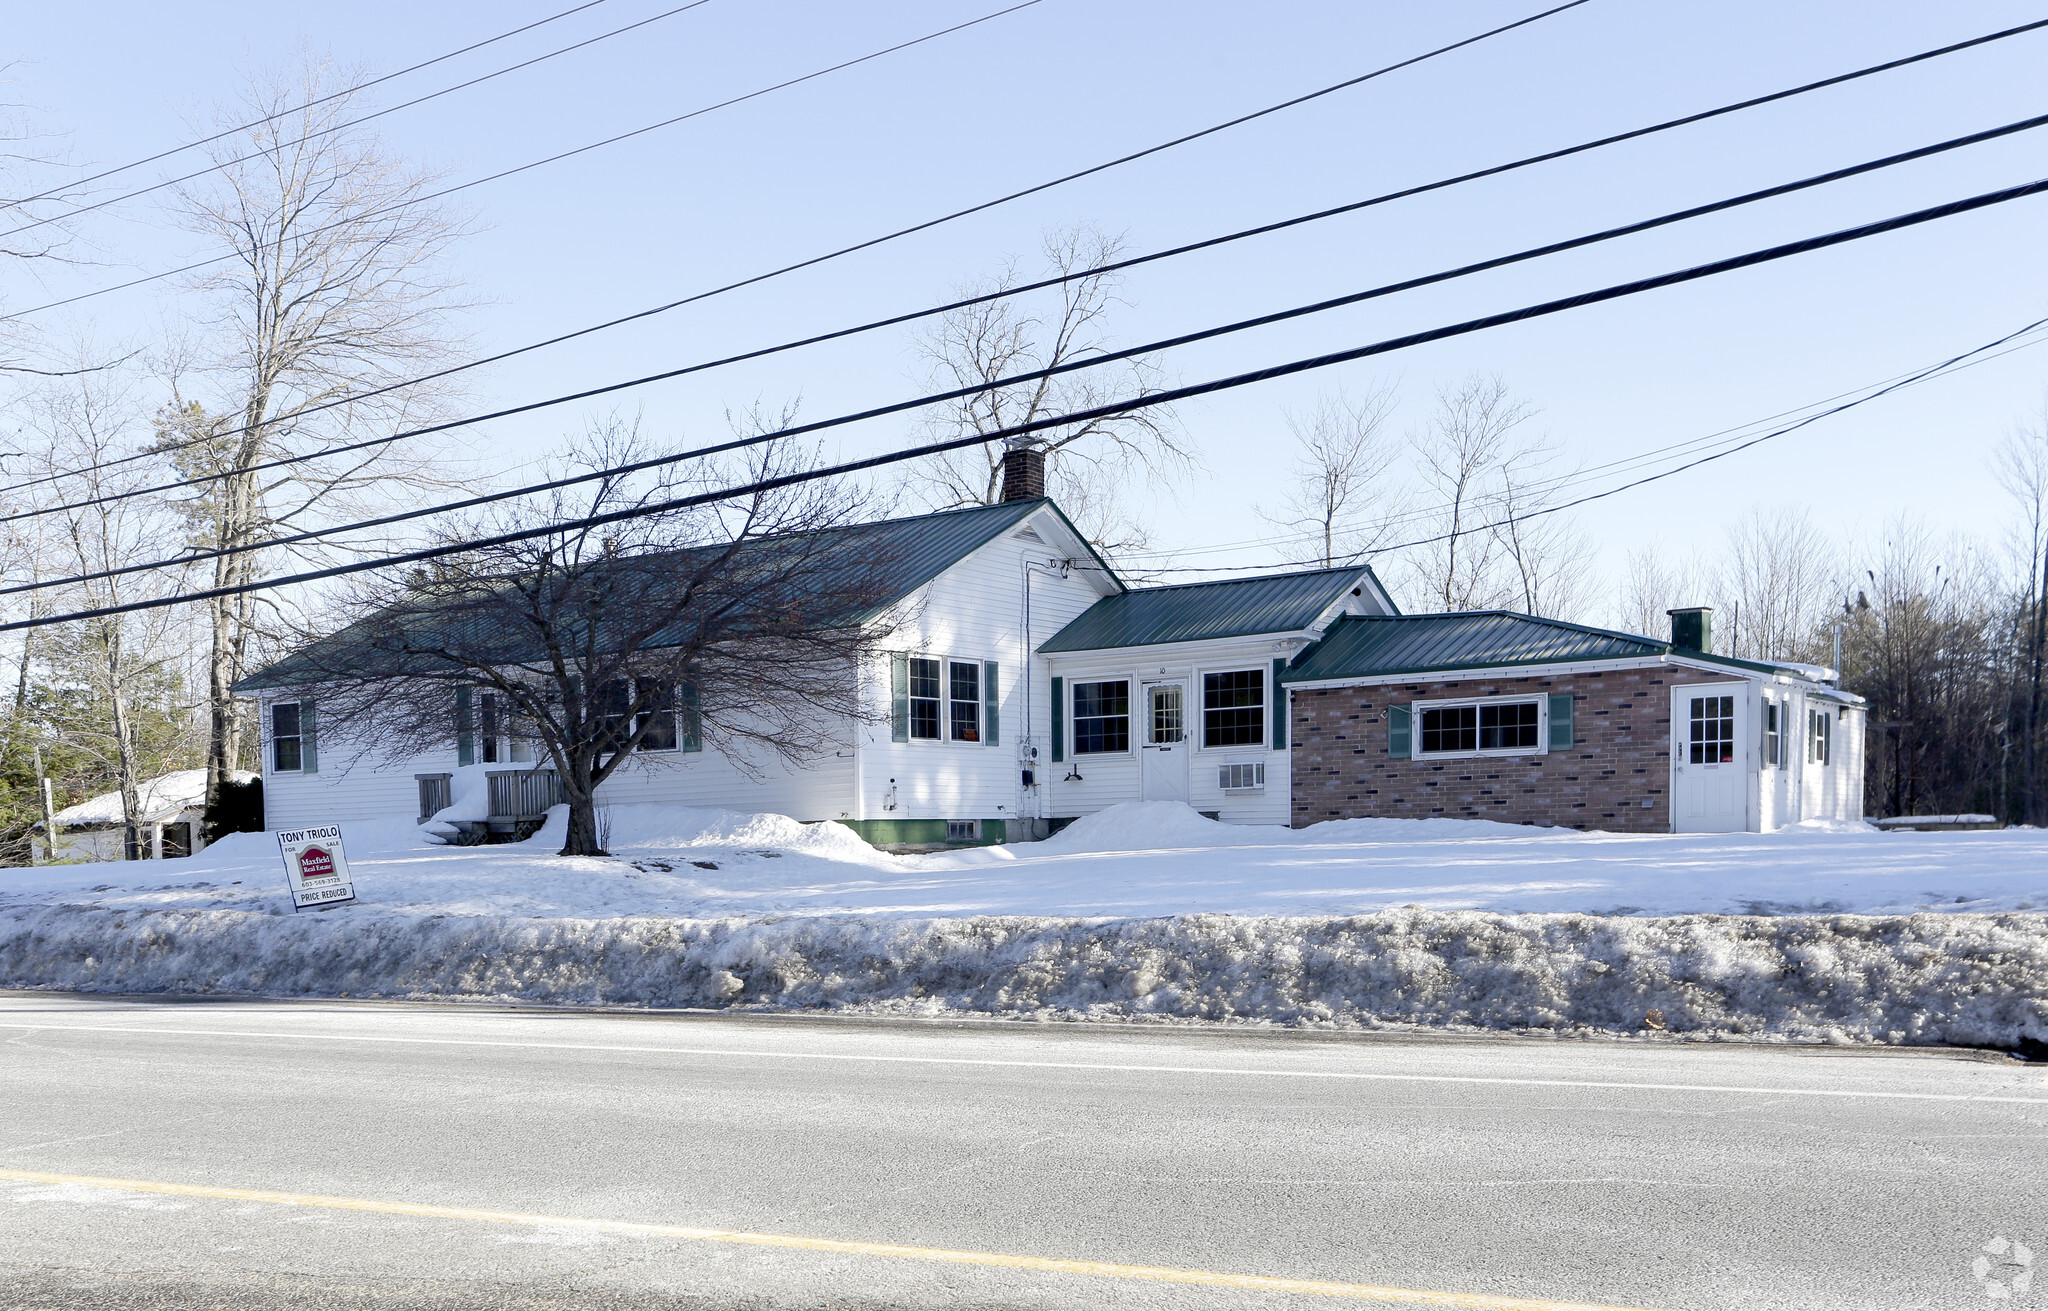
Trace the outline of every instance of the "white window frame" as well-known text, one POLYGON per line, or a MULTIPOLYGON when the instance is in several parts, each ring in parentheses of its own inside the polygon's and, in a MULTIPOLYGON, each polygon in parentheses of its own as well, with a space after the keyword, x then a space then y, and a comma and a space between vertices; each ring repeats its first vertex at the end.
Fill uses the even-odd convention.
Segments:
POLYGON ((304 773, 304 727, 303 708, 304 702, 302 698, 272 700, 265 706, 264 723, 264 760, 265 774, 304 773), (288 705, 293 706, 299 717, 297 734, 285 735, 299 744, 299 765, 291 770, 284 769, 276 765, 276 744, 280 739, 275 730, 275 709, 288 705))
POLYGON ((1272 671, 1269 665, 1249 666, 1240 662, 1196 668, 1190 680, 1190 716, 1193 724, 1188 735, 1198 752, 1242 752, 1271 750, 1273 703, 1272 671), (1256 673, 1260 679, 1261 697, 1258 722, 1259 741, 1210 747, 1207 742, 1206 678, 1211 675, 1246 673, 1256 673))
POLYGON ((910 744, 942 744, 947 741, 947 689, 948 657, 927 652, 910 652, 906 669, 906 737, 910 744), (938 696, 934 698, 918 696, 915 691, 917 675, 916 664, 920 661, 928 661, 938 666, 936 676, 938 696), (935 733, 931 736, 920 736, 916 731, 917 717, 916 708, 919 701, 935 701, 935 733))
POLYGON ((1112 671, 1062 676, 1065 681, 1063 699, 1065 704, 1058 709, 1066 720, 1065 750, 1071 761, 1084 756, 1094 761, 1133 757, 1137 753, 1149 724, 1140 680, 1134 671, 1112 671), (1079 739, 1076 725, 1080 717, 1073 712, 1080 685, 1120 681, 1126 684, 1127 745, 1123 750, 1081 751, 1078 745, 1079 739))
MULTIPOLYGON (((997 661, 923 650, 913 650, 905 653, 907 662, 923 660, 936 662, 938 666, 938 736, 920 737, 910 730, 914 722, 913 706, 916 701, 932 699, 911 695, 909 691, 914 672, 906 663, 905 743, 899 744, 925 747, 950 745, 978 749, 987 745, 987 666, 997 661), (954 737, 952 709, 956 703, 952 695, 952 668, 955 664, 972 666, 975 671, 977 696, 975 718, 976 739, 954 737)), ((678 742, 680 747, 682 720, 678 718, 678 742)))
POLYGON ((1543 693, 1520 693, 1477 697, 1439 698, 1412 702, 1410 758, 1416 760, 1436 760, 1519 757, 1549 753, 1549 716, 1548 695, 1543 693), (1470 706, 1477 707, 1512 703, 1534 704, 1537 708, 1536 745, 1528 748, 1502 748, 1431 752, 1423 749, 1424 716, 1427 711, 1470 706))
POLYGON ((1780 769, 1786 767, 1783 739, 1786 715, 1789 709, 1789 702, 1783 703, 1767 695, 1760 698, 1763 709, 1763 738, 1760 748, 1760 767, 1764 769, 1780 769))

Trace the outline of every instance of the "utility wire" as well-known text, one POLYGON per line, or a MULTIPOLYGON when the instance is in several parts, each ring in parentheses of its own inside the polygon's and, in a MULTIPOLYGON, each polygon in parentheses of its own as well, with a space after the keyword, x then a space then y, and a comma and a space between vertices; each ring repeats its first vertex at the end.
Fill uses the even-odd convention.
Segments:
MULTIPOLYGON (((1022 0, 1003 9, 821 69, 594 142, 478 178, 400 201, 337 223, 307 230, 301 237, 313 236, 332 228, 445 197, 646 134, 906 49, 1039 4, 1044 0, 1022 0)), ((237 247, 224 254, 1 316, 1 323, 197 270, 254 253, 237 247)))
MULTIPOLYGON (((1449 187, 1684 126, 1946 55, 2048 26, 2048 18, 1779 91, 1548 152, 1230 234, 938 306, 792 342, 769 350, 727 359, 724 364, 817 343, 1104 274, 1449 187)), ((310 406, 288 417, 294 419, 477 368, 669 311, 921 229, 906 230, 798 264, 465 363, 310 406)), ((92 470, 117 465, 249 432, 254 425, 160 446, 145 452, 61 473, 45 475, 1 488, 0 493, 16 491, 92 470)), ((478 416, 454 424, 397 433, 392 441, 524 411, 516 409, 478 416)), ((981 210, 1085 174, 1075 174, 976 208, 981 210)), ((359 445, 331 448, 308 458, 360 449, 359 445)))
MULTIPOLYGON (((1332 86, 1023 191, 1021 191, 720 289, 730 290, 888 241, 1218 132, 1461 47, 1590 1, 1571 0, 1562 6, 1332 86)), ((406 201, 389 208, 422 203, 622 141, 922 43, 1039 4, 1042 0, 1025 0, 1008 8, 806 75, 609 138, 406 201)), ((247 253, 241 250, 2 316, 0 323, 194 270, 247 253)), ((385 211, 372 211, 366 218, 385 211)))
MULTIPOLYGON (((37 220, 0 232, 0 239, 48 224, 67 220, 174 186, 262 157, 271 152, 350 128, 454 93, 647 26, 709 3, 711 0, 689 0, 691 2, 638 21, 381 110, 311 132, 292 141, 257 150, 108 199, 70 209, 63 214, 37 220)), ((335 98, 331 96, 312 103, 317 104, 335 98)), ((285 111, 275 118, 299 111, 285 111)))
MULTIPOLYGON (((1825 399, 1703 436, 1638 453, 1629 457, 1529 484, 1529 491, 1540 493, 1597 481, 1593 475, 1653 464, 1680 455, 1721 447, 1705 458, 1661 472, 1652 478, 1609 489, 1602 496, 1669 475, 1756 444, 1750 436, 1755 429, 1817 407, 1834 406, 1800 420, 1801 425, 1876 398, 1886 392, 1948 376, 2048 341, 2048 336, 2037 336, 2031 341, 2017 340, 2047 325, 2046 318, 1940 364, 1846 391, 1825 399), (1834 403, 1855 396, 1847 406, 1834 403)), ((1128 558, 1174 559, 1232 551, 1251 547, 1296 544, 1322 537, 1321 531, 1181 548, 1126 553, 1128 558)), ((1347 565, 1323 566, 1319 560, 1239 566, 1143 566, 1138 573, 1181 573, 1226 572, 1304 567, 1343 568, 1347 565)), ((1441 507, 1423 507, 1368 524, 1375 528, 1426 519, 1441 513, 1441 507)), ((1366 547, 1342 553, 1342 559, 1361 563, 1366 556, 1443 539, 1439 538, 1412 543, 1366 547)), ((1459 537, 1488 530, 1484 525, 1458 531, 1459 537)), ((1778 437, 1797 425, 1790 425, 1762 438, 1778 437)), ((1534 511, 1496 526, 1534 516, 1534 511)))
MULTIPOLYGON (((2015 331, 1855 399, 1849 400, 1733 446, 1673 468, 1555 505, 1540 508, 1465 529, 1369 549, 1356 554, 1361 558, 1436 543, 1498 529, 1570 509, 1676 475, 1729 456, 1859 406, 1953 368, 2048 325, 2048 318, 2039 319, 2015 331)), ((1145 573, 1228 572, 1298 568, 1321 562, 1287 562, 1261 565, 1146 569, 1145 573)))
MULTIPOLYGON (((1698 280, 1911 227, 2048 192, 2048 177, 1881 220, 1662 274, 1361 346, 1140 396, 991 431, 926 443, 834 465, 640 506, 245 583, 0 624, 0 633, 284 587, 431 560, 576 530, 663 514, 704 504, 891 465, 950 451, 1127 413, 1324 368, 1698 280)), ((850 415, 790 427, 706 449, 736 449, 842 426, 868 416, 850 415)), ((680 455, 615 467, 609 475, 688 458, 680 455)))
MULTIPOLYGON (((1605 145, 1613 145, 1619 141, 1628 141, 1663 131, 1670 131, 1676 127, 1683 127, 1711 119, 1717 119, 1722 115, 1730 115, 1744 109, 1754 109, 1761 104, 1766 104, 1792 96, 1796 96, 1831 86, 1838 86, 1844 82, 1849 82, 1898 68, 1904 68, 1910 64, 1919 64, 1926 59, 1934 59, 1940 55, 1949 55, 1977 45, 1984 45, 1990 41, 1999 41, 2048 26, 2048 18, 2043 18, 2036 23, 2031 23, 1991 33, 1949 45, 1944 45, 1913 55, 1906 55, 1900 59, 1889 59, 1882 64, 1877 64, 1828 78, 1824 78, 1818 82, 1811 82, 1762 96, 1754 96, 1748 100, 1738 100, 1732 104, 1724 104, 1716 109, 1709 109, 1693 115, 1684 115, 1678 119, 1666 119, 1661 123, 1654 123, 1648 127, 1641 127, 1606 137, 1598 137, 1592 141, 1582 141, 1577 145, 1568 145, 1561 150, 1551 150, 1535 156, 1527 156, 1521 160, 1512 160, 1506 164, 1496 164, 1490 168, 1482 168, 1476 172, 1467 172, 1451 178, 1441 178, 1435 182, 1424 182, 1418 186, 1410 186, 1402 191, 1394 191, 1345 205, 1338 205, 1333 209, 1324 209, 1289 219, 1281 219, 1275 223, 1267 223, 1261 227, 1248 227, 1242 231, 1236 231, 1220 238, 1211 238, 1205 242, 1199 242, 1156 252, 1105 264, 1099 264, 1082 272, 1075 272, 1036 283, 1027 283, 1021 287, 1013 287, 985 295, 981 295, 960 301, 953 301, 948 305, 937 305, 931 309, 924 309, 903 315, 894 315, 886 320, 875 320, 869 324, 863 324, 857 328, 845 328, 839 332, 829 332, 787 344, 773 350, 792 349, 798 346, 810 346, 819 342, 826 342, 861 332, 869 332, 875 328, 887 328, 913 320, 935 313, 945 313, 951 309, 962 309, 971 305, 979 305, 1014 295, 1025 295, 1031 291, 1038 291, 1080 279, 1090 279, 1090 277, 1099 277, 1107 272, 1117 272, 1123 268, 1130 268, 1172 256, 1176 256, 1197 250, 1203 250, 1209 246, 1222 246, 1228 242, 1235 242, 1256 236, 1263 236, 1270 231, 1279 231, 1285 227, 1295 227, 1301 223, 1312 223, 1318 219, 1324 219, 1379 205, 1385 205, 1391 201, 1398 201, 1433 191, 1440 191, 1447 186, 1457 186, 1463 182, 1470 182, 1505 172, 1512 172, 1521 168, 1529 168, 1534 164, 1543 164, 1552 160, 1558 160, 1593 150, 1597 150, 1605 145)), ((454 365, 448 369, 441 369, 435 373, 425 373, 419 377, 413 377, 378 387, 369 391, 361 391, 326 401, 316 406, 310 406, 290 416, 294 420, 340 406, 347 406, 363 399, 369 399, 408 387, 413 387, 419 383, 427 383, 462 373, 471 369, 480 369, 485 365, 495 365, 515 356, 557 344, 606 330, 648 318, 659 313, 667 313, 672 309, 679 309, 684 305, 691 305, 697 301, 732 291, 771 279, 800 268, 828 260, 855 250, 861 250, 866 246, 872 246, 903 235, 903 231, 857 246, 849 246, 845 249, 799 264, 795 264, 767 272, 738 283, 730 283, 724 287, 716 287, 710 291, 703 291, 675 301, 669 301, 664 305, 654 305, 649 309, 640 309, 621 318, 617 318, 570 332, 521 346, 479 358, 464 365, 454 365)), ((242 428, 229 428, 211 436, 199 436, 178 442, 172 442, 138 455, 130 455, 95 465, 84 465, 67 473, 49 473, 10 485, 6 488, 0 488, 0 494, 7 492, 17 492, 40 485, 46 481, 54 481, 60 477, 69 477, 75 473, 85 473, 94 469, 105 469, 140 459, 149 459, 154 455, 163 455, 172 451, 181 451, 187 447, 195 447, 209 441, 239 435, 263 424, 253 424, 242 428)), ((442 432, 446 426, 436 426, 436 428, 424 428, 410 432, 399 432, 390 440, 398 440, 407 436, 421 436, 427 432, 442 432)), ((1056 178, 1051 182, 1033 188, 1005 199, 1015 199, 1024 195, 1032 195, 1032 191, 1042 191, 1049 186, 1055 186, 1064 180, 1071 180, 1071 178, 1056 178)), ((486 414, 470 420, 461 420, 461 422, 482 422, 488 418, 501 418, 506 414, 518 414, 518 410, 510 410, 510 412, 498 412, 498 414, 486 414)), ((318 455, 338 455, 361 447, 337 447, 318 455)), ((736 363, 743 358, 758 358, 758 354, 745 354, 745 356, 732 356, 724 363, 736 363)), ((1005 201, 989 201, 989 205, 982 205, 976 209, 986 209, 991 205, 1000 205, 1005 201)), ((1117 163, 1112 160, 1112 164, 1105 164, 1099 168, 1108 168, 1117 163)), ((943 223, 949 219, 936 219, 936 223, 943 223)), ((975 211, 961 211, 961 213, 975 213, 975 211)), ((905 229, 905 231, 918 231, 918 229, 905 229)), ((1083 176, 1083 174, 1071 174, 1071 176, 1083 176)), ((950 215, 950 217, 961 217, 961 215, 950 215)), ((268 420, 268 422, 279 422, 279 420, 268 420)), ((1159 150, 1166 150, 1162 144, 1159 150)), ((927 228, 933 223, 926 223, 927 228)), ((1091 173, 1099 170, 1090 170, 1091 173)), ((316 457, 307 457, 308 460, 316 457)))
POLYGON ((588 1, 550 16, 447 53, 324 96, 217 133, 77 180, 60 189, 31 196, 9 203, 18 206, 61 197, 63 192, 215 142, 273 121, 364 90, 474 51, 597 6, 607 0, 588 1))
MULTIPOLYGON (((1956 138, 1752 192, 1593 233, 1337 297, 1115 351, 1093 354, 1052 366, 864 412, 860 417, 872 418, 1145 355, 1338 308, 1612 240, 2048 125, 2048 113, 1956 138)), ((399 440, 638 387, 889 324, 898 323, 990 299, 984 296, 795 342, 614 383, 487 414, 260 463, 237 470, 199 475, 172 483, 130 489, 74 502, 0 515, 2 524, 176 490, 385 445, 399 440)), ((463 504, 479 504, 556 488, 557 484, 540 484, 529 488, 491 494, 463 504)), ((420 509, 377 521, 381 524, 438 512, 420 509)), ((295 541, 345 530, 329 529, 285 539, 295 541)), ((657 457, 667 462, 691 457, 687 454, 657 457)), ((256 543, 225 551, 261 549, 256 543)))

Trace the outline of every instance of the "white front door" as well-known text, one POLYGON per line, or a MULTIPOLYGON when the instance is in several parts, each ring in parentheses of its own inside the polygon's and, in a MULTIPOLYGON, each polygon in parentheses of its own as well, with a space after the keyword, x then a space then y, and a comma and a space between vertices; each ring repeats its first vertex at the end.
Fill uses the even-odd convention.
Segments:
POLYGON ((1185 718, 1186 684, 1177 681, 1145 684, 1141 736, 1141 796, 1144 801, 1189 801, 1188 747, 1185 718))
POLYGON ((1672 689, 1673 828, 1678 833, 1740 832, 1748 829, 1749 763, 1751 752, 1747 683, 1683 686, 1672 689))

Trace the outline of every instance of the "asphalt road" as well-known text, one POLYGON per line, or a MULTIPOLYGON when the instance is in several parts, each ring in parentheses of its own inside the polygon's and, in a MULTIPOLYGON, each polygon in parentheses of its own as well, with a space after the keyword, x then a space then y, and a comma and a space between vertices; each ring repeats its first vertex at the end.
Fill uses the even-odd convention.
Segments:
MULTIPOLYGON (((1355 1036, 1149 1028, 565 1012, 372 1004, 174 1003, 0 993, 0 1306, 67 1308, 988 1308, 1441 1306, 1542 1311, 1558 1303, 1651 1308, 1944 1308, 1994 1305, 1971 1265, 2000 1236, 2048 1256, 2048 1087, 2043 1067, 1970 1053, 1355 1036)), ((1984 1279, 2011 1280, 2021 1249, 2005 1247, 1984 1279)), ((2043 1286, 1996 1305, 2048 1304, 2043 1286)))

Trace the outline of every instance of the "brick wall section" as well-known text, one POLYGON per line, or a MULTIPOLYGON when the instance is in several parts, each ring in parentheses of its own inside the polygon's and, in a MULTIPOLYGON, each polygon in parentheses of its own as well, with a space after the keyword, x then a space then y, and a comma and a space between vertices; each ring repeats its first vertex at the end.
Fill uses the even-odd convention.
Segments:
MULTIPOLYGON (((1330 819, 1360 817, 1467 818, 1623 832, 1669 832, 1670 687, 1679 684, 1731 681, 1729 676, 1678 667, 1665 666, 1550 677, 1422 682, 1294 691, 1292 710, 1292 822, 1295 828, 1330 819), (1574 746, 1570 752, 1438 760, 1388 759, 1386 706, 1422 700, 1568 692, 1574 697, 1574 746)), ((1422 726, 1418 715, 1412 729, 1419 747, 1422 726)))

